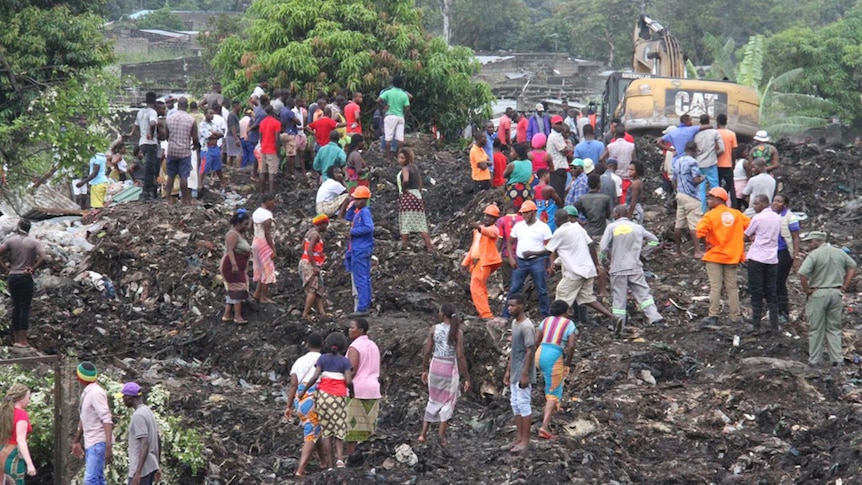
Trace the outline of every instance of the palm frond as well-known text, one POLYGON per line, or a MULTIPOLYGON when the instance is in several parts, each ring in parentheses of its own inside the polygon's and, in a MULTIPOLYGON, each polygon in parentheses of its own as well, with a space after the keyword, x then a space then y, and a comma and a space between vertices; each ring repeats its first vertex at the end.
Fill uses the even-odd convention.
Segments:
POLYGON ((762 67, 763 69, 763 37, 759 35, 749 37, 749 41, 745 46, 743 50, 743 58, 738 67, 737 82, 740 84, 751 87, 758 88, 763 76, 762 67))
POLYGON ((762 120, 761 124, 771 135, 778 136, 785 136, 799 133, 809 129, 820 128, 827 126, 828 120, 821 118, 801 116, 792 116, 773 120, 762 120))
POLYGON ((773 77, 771 81, 774 89, 781 91, 789 87, 790 84, 800 78, 804 71, 804 68, 796 68, 785 72, 777 76, 773 77))

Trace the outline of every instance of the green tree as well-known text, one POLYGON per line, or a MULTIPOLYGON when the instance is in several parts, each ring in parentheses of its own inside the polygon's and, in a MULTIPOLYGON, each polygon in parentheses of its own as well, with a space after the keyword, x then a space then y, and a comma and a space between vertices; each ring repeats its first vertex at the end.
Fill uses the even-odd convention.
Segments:
POLYGON ((224 39, 212 65, 221 75, 226 95, 234 97, 247 97, 259 75, 268 76, 273 84, 310 97, 320 90, 331 94, 341 88, 375 94, 397 73, 406 76, 406 89, 414 95, 410 110, 421 124, 435 123, 445 132, 463 127, 469 120, 487 118, 493 97, 487 85, 474 82, 472 76, 480 68, 471 50, 463 47, 449 48, 441 38, 432 38, 423 30, 419 13, 412 0, 323 0, 312 4, 301 0, 255 1, 246 14, 252 22, 245 39, 237 34, 224 39))
POLYGON ((830 100, 842 123, 855 126, 862 126, 862 102, 859 95, 862 88, 862 7, 858 6, 846 13, 841 20, 820 28, 796 27, 767 38, 764 47, 764 71, 767 76, 777 76, 783 72, 803 66, 804 70, 789 83, 793 91, 820 97, 830 100))
MULTIPOLYGON (((48 8, 37 6, 48 2, 17 1, 17 10, 3 10, 9 5, 4 3, 0 10, 5 26, 0 32, 0 161, 9 169, 8 180, 24 179, 27 172, 37 169, 26 164, 38 159, 39 152, 54 152, 69 166, 88 158, 93 151, 105 148, 103 138, 91 129, 93 123, 106 117, 110 79, 99 70, 112 59, 111 47, 102 34, 103 18, 87 9, 87 2, 72 2, 48 8)), ((102 8, 104 2, 92 2, 91 7, 102 8)))
POLYGON ((165 3, 164 6, 147 14, 136 20, 136 24, 139 29, 158 29, 176 31, 185 30, 185 26, 182 20, 177 14, 173 13, 169 4, 165 3))

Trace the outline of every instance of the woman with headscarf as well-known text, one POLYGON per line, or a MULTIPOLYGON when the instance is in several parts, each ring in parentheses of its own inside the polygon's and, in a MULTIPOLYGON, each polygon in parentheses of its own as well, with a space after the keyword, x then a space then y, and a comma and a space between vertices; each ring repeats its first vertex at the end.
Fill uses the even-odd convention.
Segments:
POLYGON ((266 194, 260 207, 253 212, 252 219, 254 230, 254 236, 252 244, 253 264, 253 278, 257 285, 253 298, 260 303, 266 304, 273 303, 268 296, 268 287, 276 282, 276 275, 274 259, 277 257, 274 242, 273 215, 271 211, 275 208, 276 203, 275 194, 266 194))
POLYGON ((380 369, 380 354, 378 346, 366 336, 370 325, 365 318, 356 318, 351 320, 348 332, 352 342, 348 349, 347 356, 354 371, 353 380, 353 397, 348 400, 347 408, 348 430, 346 438, 348 455, 353 453, 358 443, 368 441, 375 432, 379 409, 379 400, 381 396, 379 379, 380 369))
POLYGON ((439 315, 441 322, 432 327, 428 335, 423 351, 423 369, 429 369, 422 372, 422 382, 428 386, 429 398, 424 415, 422 431, 418 439, 419 443, 426 441, 429 427, 432 422, 439 422, 438 434, 440 445, 447 445, 446 434, 449 420, 452 418, 461 390, 466 393, 470 388, 469 376, 463 344, 464 337, 460 327, 461 321, 454 304, 446 302, 442 305, 439 315), (459 383, 462 374, 465 378, 463 386, 459 383))
POLYGON ((248 228, 251 219, 246 209, 238 208, 230 220, 231 226, 225 237, 225 253, 220 264, 220 272, 227 293, 225 308, 222 321, 227 322, 232 321, 238 324, 248 323, 242 316, 242 303, 249 298, 248 287, 247 265, 252 251, 252 247, 243 235, 248 228), (233 310, 233 318, 231 318, 231 310, 233 310))
POLYGON ((323 340, 319 333, 311 333, 306 342, 307 353, 295 361, 290 372, 290 384, 287 397, 288 405, 284 412, 284 417, 290 420, 295 409, 303 429, 303 446, 301 452, 300 460, 295 473, 297 477, 303 476, 312 452, 317 447, 324 468, 329 466, 323 453, 318 441, 321 434, 321 426, 314 400, 316 386, 309 387, 308 384, 315 371, 315 365, 320 357, 323 340))
POLYGON ((25 475, 36 476, 36 471, 28 447, 27 436, 33 431, 26 408, 30 402, 30 391, 25 384, 17 383, 10 387, 0 405, 0 466, 0 484, 25 485, 25 475))
POLYGON ((399 201, 399 225, 403 249, 407 251, 409 234, 419 232, 425 244, 426 252, 432 252, 433 248, 428 231, 428 226, 425 211, 425 206, 421 193, 423 183, 420 171, 414 164, 414 155, 412 150, 408 148, 401 148, 398 152, 398 161, 401 169, 397 177, 397 186, 400 194, 399 201))

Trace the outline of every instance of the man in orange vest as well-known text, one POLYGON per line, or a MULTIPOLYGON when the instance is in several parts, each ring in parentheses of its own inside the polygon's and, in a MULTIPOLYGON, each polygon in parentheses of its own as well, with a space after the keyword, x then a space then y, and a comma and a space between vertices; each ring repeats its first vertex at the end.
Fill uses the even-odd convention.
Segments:
POLYGON ((731 320, 735 324, 742 324, 737 280, 738 266, 744 259, 744 232, 750 224, 750 219, 739 211, 726 206, 729 197, 724 188, 716 187, 710 190, 707 195, 708 210, 696 226, 696 238, 705 238, 707 250, 702 259, 705 263, 710 285, 710 298, 709 315, 701 321, 706 325, 717 325, 720 307, 721 288, 723 284, 727 295, 731 320))
POLYGON ((502 259, 496 245, 499 234, 499 230, 496 225, 497 220, 500 216, 499 208, 492 203, 484 209, 482 222, 473 222, 474 232, 470 250, 466 254, 462 263, 462 271, 471 273, 471 282, 470 287, 472 299, 479 317, 483 319, 492 319, 494 316, 490 308, 487 290, 487 281, 491 274, 501 266, 502 259))

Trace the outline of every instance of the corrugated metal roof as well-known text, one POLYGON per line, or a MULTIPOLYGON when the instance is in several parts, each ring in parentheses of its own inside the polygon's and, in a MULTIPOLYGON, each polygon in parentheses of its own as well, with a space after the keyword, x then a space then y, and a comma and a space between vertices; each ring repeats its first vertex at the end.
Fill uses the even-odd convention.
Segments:
POLYGON ((40 185, 32 195, 29 191, 14 191, 7 189, 0 191, 0 213, 11 216, 20 216, 35 219, 43 219, 56 216, 64 215, 79 214, 83 212, 77 204, 63 191, 64 187, 54 187, 46 185, 40 185))
POLYGON ((176 32, 168 31, 157 29, 140 29, 141 32, 150 33, 150 34, 159 35, 172 38, 187 38, 189 34, 185 34, 176 32))

